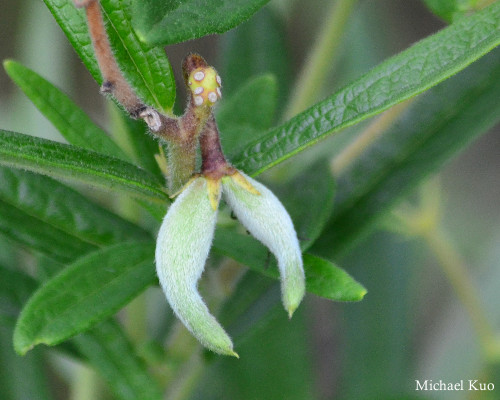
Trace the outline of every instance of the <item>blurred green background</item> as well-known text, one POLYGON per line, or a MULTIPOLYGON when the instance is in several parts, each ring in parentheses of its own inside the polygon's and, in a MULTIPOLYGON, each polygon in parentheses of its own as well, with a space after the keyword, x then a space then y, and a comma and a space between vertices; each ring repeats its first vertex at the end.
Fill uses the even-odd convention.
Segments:
MULTIPOLYGON (((202 376, 193 399, 393 399, 418 398, 441 399, 500 399, 500 374, 485 363, 470 317, 446 278, 435 255, 423 240, 379 229, 338 262, 369 290, 361 303, 338 304, 310 296, 290 323, 281 309, 272 314, 272 320, 239 347, 240 360, 221 359, 211 363, 202 376), (450 382, 481 378, 496 385, 495 391, 477 396, 472 392, 415 393, 415 379, 450 382)), ((500 126, 477 140, 463 153, 446 166, 437 177, 444 215, 443 228, 449 235, 464 265, 491 325, 500 332, 500 292, 500 126)), ((0 59, 13 58, 25 64, 64 90, 103 127, 108 125, 106 101, 98 93, 98 87, 81 63, 43 3, 32 0, 3 0, 0 6, 0 59)), ((445 26, 417 0, 365 0, 358 2, 348 25, 338 62, 333 68, 319 98, 358 76, 384 59, 445 26)), ((264 13, 270 12, 283 24, 290 63, 287 74, 291 77, 296 75, 305 59, 325 10, 332 2, 320 0, 272 1, 264 13)), ((63 140, 57 132, 13 84, 2 69, 0 73, 0 118, 1 128, 57 140, 63 140)), ((238 29, 247 29, 265 14, 261 11, 248 24, 226 34, 168 47, 166 50, 178 79, 181 59, 190 51, 200 52, 217 68, 223 69, 225 50, 238 29)), ((65 361, 46 357, 39 360, 45 365, 58 398, 67 398, 65 361)), ((12 357, 8 335, 2 330, 1 361, 12 357)), ((15 385, 24 381, 2 369, 0 384, 15 385)), ((8 256, 8 243, 0 235, 0 259, 8 256)), ((282 87, 282 97, 287 96, 288 88, 282 87)), ((157 289, 151 289, 153 297, 158 295, 157 289)))

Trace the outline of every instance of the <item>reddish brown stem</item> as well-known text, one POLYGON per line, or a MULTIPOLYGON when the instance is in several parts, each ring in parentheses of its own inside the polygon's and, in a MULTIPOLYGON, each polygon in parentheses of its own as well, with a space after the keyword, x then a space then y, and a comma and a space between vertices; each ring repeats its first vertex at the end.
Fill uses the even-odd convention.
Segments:
POLYGON ((86 9, 87 18, 90 35, 92 39, 97 60, 104 80, 101 89, 104 93, 111 93, 133 118, 138 118, 140 113, 145 107, 145 106, 125 79, 122 74, 116 61, 111 48, 105 28, 102 14, 99 2, 95 0, 82 4, 86 9))
POLYGON ((202 165, 201 170, 202 174, 213 179, 219 179, 226 175, 234 172, 234 168, 230 166, 226 160, 222 150, 218 129, 213 115, 213 113, 207 121, 204 129, 200 136, 200 144, 202 160, 202 165))

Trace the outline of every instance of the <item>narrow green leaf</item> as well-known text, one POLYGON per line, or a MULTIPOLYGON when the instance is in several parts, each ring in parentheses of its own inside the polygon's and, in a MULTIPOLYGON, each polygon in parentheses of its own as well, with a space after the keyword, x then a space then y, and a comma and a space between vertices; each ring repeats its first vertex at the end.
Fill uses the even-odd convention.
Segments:
POLYGON ((411 191, 427 176, 441 167, 448 160, 480 134, 485 132, 500 120, 500 49, 497 49, 462 73, 432 90, 415 103, 403 118, 368 148, 363 155, 352 164, 338 180, 338 195, 334 212, 328 224, 328 228, 317 243, 329 255, 343 253, 373 229, 375 225, 403 196, 411 191))
POLYGON ((468 18, 463 19, 432 36, 423 40, 396 56, 391 58, 328 98, 293 118, 284 124, 272 130, 263 138, 249 146, 237 157, 232 160, 237 167, 252 175, 256 175, 312 145, 329 134, 354 124, 383 111, 395 104, 419 94, 458 72, 500 44, 500 2, 496 2, 490 6, 468 18))
POLYGON ((70 99, 61 91, 49 82, 31 70, 12 60, 4 61, 4 68, 13 81, 18 85, 36 106, 54 125, 69 143, 84 148, 128 161, 128 157, 125 154, 106 133, 106 132, 93 123, 91 119, 70 99))
MULTIPOLYGON (((168 112, 172 109, 175 97, 175 85, 172 71, 163 49, 147 45, 138 40, 131 27, 130 18, 130 0, 102 0, 101 3, 104 10, 104 15, 113 49, 124 74, 135 89, 137 93, 146 103, 168 112)), ((80 57, 98 83, 102 83, 101 75, 95 59, 92 44, 88 32, 84 10, 75 8, 74 4, 70 1, 64 0, 43 0, 64 32, 80 57)))
MULTIPOLYGON (((127 240, 145 240, 150 238, 149 234, 141 228, 104 209, 72 189, 50 178, 22 171, 0 167, 0 200, 21 211, 34 219, 30 225, 47 224, 60 230, 65 234, 96 246, 103 246, 127 240)), ((24 226, 18 226, 21 231, 24 226)))
POLYGON ((95 326, 92 330, 77 336, 73 340, 79 350, 90 362, 107 382, 119 400, 162 400, 162 395, 159 386, 148 372, 146 365, 136 356, 134 349, 117 322, 110 320, 95 326))
POLYGON ((144 41, 152 44, 163 45, 177 43, 201 37, 210 34, 226 32, 249 18, 270 0, 177 0, 173 1, 157 0, 145 0, 139 3, 134 3, 134 25, 139 36, 144 41))
POLYGON ((456 19, 464 16, 474 11, 477 1, 478 0, 422 0, 432 12, 446 21, 451 22, 456 19))
POLYGON ((90 251, 95 250, 96 246, 71 237, 66 233, 45 223, 38 221, 11 205, 0 199, 0 231, 12 240, 30 249, 41 253, 63 263, 70 261, 90 251))
POLYGON ((345 271, 337 267, 329 261, 310 254, 304 254, 304 263, 306 270, 306 283, 308 291, 322 297, 339 301, 358 301, 362 300, 367 291, 362 285, 357 282, 345 271))
POLYGON ((285 24, 276 14, 271 7, 264 7, 249 20, 220 37, 221 47, 221 59, 218 63, 218 70, 223 80, 223 94, 231 96, 246 82, 241 78, 250 79, 265 74, 273 74, 278 84, 278 108, 281 109, 285 105, 291 82, 291 68, 292 62, 286 40, 287 34, 285 24))
POLYGON ((162 188, 162 183, 151 174, 133 165, 118 159, 105 156, 101 154, 80 148, 26 135, 0 130, 0 165, 29 170, 38 173, 54 177, 92 185, 126 193, 150 201, 158 202, 166 201, 168 197, 162 188))
MULTIPOLYGON (((366 292, 366 290, 344 271, 334 265, 330 262, 311 255, 304 254, 304 266, 306 278, 306 290, 316 295, 336 301, 357 301, 361 300, 366 292)), ((232 230, 220 228, 216 232, 214 243, 214 250, 219 253, 232 258, 252 269, 264 275, 275 279, 279 279, 279 273, 276 267, 276 263, 272 260, 266 248, 250 236, 237 233, 232 230)))
POLYGON ((96 323, 110 316, 117 311, 156 279, 153 261, 154 247, 150 242, 136 243, 129 242, 109 247, 92 253, 77 260, 46 283, 33 295, 21 313, 14 334, 14 348, 20 354, 24 354, 37 344, 54 345, 88 329, 96 323))
POLYGON ((137 3, 130 0, 101 0, 102 7, 107 24, 107 30, 114 53, 125 76, 136 90, 138 95, 148 104, 154 106, 158 109, 167 113, 171 112, 175 98, 175 81, 172 70, 163 48, 149 45, 141 41, 136 35, 131 23, 132 3, 137 3))
POLYGON ((264 133, 270 128, 275 114, 276 108, 277 83, 275 78, 271 75, 263 75, 249 81, 246 85, 241 88, 227 100, 222 101, 221 105, 216 110, 217 121, 221 134, 221 139, 223 148, 226 154, 231 155, 238 149, 251 142, 264 133))

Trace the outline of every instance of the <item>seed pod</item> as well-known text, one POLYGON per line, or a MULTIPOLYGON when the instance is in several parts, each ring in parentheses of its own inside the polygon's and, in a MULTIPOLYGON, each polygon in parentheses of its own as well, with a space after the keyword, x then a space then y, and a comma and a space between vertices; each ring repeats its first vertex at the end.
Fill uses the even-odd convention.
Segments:
POLYGON ((202 274, 209 251, 212 243, 217 215, 217 210, 213 208, 208 195, 207 180, 202 177, 198 177, 188 184, 169 209, 163 221, 158 235, 156 251, 156 264, 157 272, 161 285, 169 303, 175 313, 188 329, 204 346, 213 351, 221 354, 237 356, 233 349, 231 339, 209 311, 198 292, 197 283, 202 274))
POLYGON ((277 259, 281 279, 282 301, 290 317, 299 305, 305 293, 305 280, 300 247, 292 221, 285 208, 272 192, 263 185, 242 173, 236 172, 235 174, 223 178, 222 181, 224 198, 239 220, 253 236, 267 246, 277 259))

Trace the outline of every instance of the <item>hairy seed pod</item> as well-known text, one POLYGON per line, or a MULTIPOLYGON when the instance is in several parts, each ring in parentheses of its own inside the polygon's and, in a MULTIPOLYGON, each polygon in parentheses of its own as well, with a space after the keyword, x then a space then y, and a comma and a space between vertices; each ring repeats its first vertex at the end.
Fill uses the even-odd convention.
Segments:
POLYGON ((223 178, 222 182, 224 198, 238 219, 253 236, 267 246, 277 259, 281 279, 282 301, 290 317, 299 305, 305 293, 305 281, 301 251, 294 227, 290 217, 285 208, 272 192, 260 183, 240 172, 223 178))
POLYGON ((177 316, 194 336, 207 348, 220 354, 238 356, 233 350, 232 341, 224 330, 211 314, 197 290, 197 283, 202 274, 209 251, 212 243, 218 211, 212 207, 213 199, 209 199, 207 181, 204 177, 198 177, 189 183, 169 209, 163 221, 157 238, 156 257, 156 267, 159 280, 169 303, 177 316))

